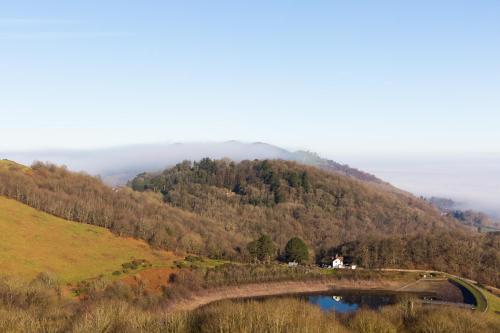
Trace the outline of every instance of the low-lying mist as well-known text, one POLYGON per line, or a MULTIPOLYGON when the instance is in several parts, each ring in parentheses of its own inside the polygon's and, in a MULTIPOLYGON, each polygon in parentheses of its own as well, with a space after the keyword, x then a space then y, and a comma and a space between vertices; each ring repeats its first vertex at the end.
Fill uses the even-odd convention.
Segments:
POLYGON ((47 150, 0 153, 0 158, 6 158, 29 166, 35 161, 49 162, 65 166, 74 171, 84 171, 92 175, 99 175, 107 183, 111 185, 122 185, 138 174, 144 172, 159 171, 185 160, 196 161, 206 157, 216 159, 229 158, 236 161, 247 159, 273 159, 278 158, 287 159, 291 153, 278 147, 262 143, 254 143, 248 144, 235 141, 230 141, 219 143, 188 143, 166 144, 149 144, 125 146, 113 148, 89 150, 47 150))
MULTIPOLYGON (((459 204, 457 208, 478 210, 500 219, 500 154, 436 155, 415 154, 411 155, 337 155, 327 156, 333 160, 340 162, 370 173, 404 190, 427 197, 435 196, 452 199, 459 204)), ((84 171, 93 175, 100 175, 104 181, 113 186, 124 184, 139 173, 147 171, 158 171, 185 160, 199 160, 205 157, 217 159, 228 158, 237 161, 248 159, 281 159, 302 161, 301 155, 275 146, 263 143, 244 143, 236 141, 230 141, 219 143, 191 143, 138 145, 96 150, 54 150, 0 153, 0 158, 6 158, 29 166, 35 160, 65 165, 73 171, 84 171)))
POLYGON ((416 154, 418 155, 380 156, 343 156, 343 161, 355 166, 365 171, 372 173, 395 186, 413 193, 427 197, 434 196, 452 199, 457 203, 457 208, 478 210, 487 213, 496 219, 500 218, 500 154, 456 154, 432 155, 416 154))

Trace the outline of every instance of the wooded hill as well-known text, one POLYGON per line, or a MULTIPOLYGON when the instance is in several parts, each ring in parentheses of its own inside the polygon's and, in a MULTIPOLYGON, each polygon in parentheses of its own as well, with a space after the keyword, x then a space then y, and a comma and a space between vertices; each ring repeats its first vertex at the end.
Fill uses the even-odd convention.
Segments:
POLYGON ((453 219, 442 217, 438 211, 424 200, 374 184, 290 162, 278 161, 246 161, 235 163, 225 160, 216 161, 205 159, 196 163, 185 162, 158 174, 141 174, 132 181, 131 188, 112 189, 104 185, 99 179, 48 164, 36 163, 29 169, 4 160, 0 166, 0 194, 12 198, 49 213, 66 219, 105 227, 117 234, 143 239, 154 246, 171 250, 180 250, 219 258, 246 259, 246 244, 264 234, 269 234, 281 251, 291 237, 298 236, 304 239, 318 259, 336 254, 353 255, 356 261, 367 267, 409 267, 432 268, 465 275, 493 285, 499 285, 500 249, 498 234, 484 235, 467 230, 453 219))
POLYGON ((238 163, 205 159, 197 163, 184 162, 159 174, 140 174, 130 184, 135 191, 151 191, 161 193, 165 201, 171 205, 217 221, 227 230, 255 237, 262 233, 275 234, 275 240, 281 247, 291 236, 298 235, 303 237, 316 247, 325 249, 343 242, 356 240, 363 236, 409 235, 439 230, 462 230, 461 226, 450 219, 443 218, 437 210, 423 200, 409 195, 382 190, 377 186, 355 180, 351 178, 286 161, 246 161, 238 163))
POLYGON ((281 250, 290 237, 299 236, 305 239, 315 252, 318 260, 336 254, 353 255, 356 261, 366 267, 412 267, 440 269, 465 275, 498 285, 499 281, 498 268, 500 264, 500 238, 498 234, 484 236, 467 230, 453 219, 441 216, 440 212, 424 200, 386 186, 382 186, 286 161, 246 161, 235 163, 226 160, 216 161, 205 159, 196 163, 184 162, 159 174, 140 174, 130 184, 134 190, 162 193, 166 203, 214 221, 232 234, 244 235, 248 239, 256 238, 261 234, 270 234, 281 250))

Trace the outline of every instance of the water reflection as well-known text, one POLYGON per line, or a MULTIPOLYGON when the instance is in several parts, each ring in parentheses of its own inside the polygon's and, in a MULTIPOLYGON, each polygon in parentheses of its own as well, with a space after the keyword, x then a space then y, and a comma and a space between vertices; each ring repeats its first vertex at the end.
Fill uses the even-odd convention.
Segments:
POLYGON ((379 294, 368 293, 364 294, 360 293, 351 293, 347 294, 322 294, 300 295, 299 298, 304 298, 310 303, 318 306, 325 311, 335 311, 344 313, 347 312, 352 312, 357 310, 361 307, 365 307, 373 309, 377 309, 383 306, 393 304, 397 302, 397 298, 396 295, 379 294))

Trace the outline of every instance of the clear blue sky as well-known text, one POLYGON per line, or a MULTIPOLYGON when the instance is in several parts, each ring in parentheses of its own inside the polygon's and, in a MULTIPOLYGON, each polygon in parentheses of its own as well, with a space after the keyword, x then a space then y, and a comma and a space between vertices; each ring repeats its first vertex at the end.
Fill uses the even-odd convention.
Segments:
POLYGON ((328 154, 338 152, 500 152, 500 1, 306 1, 27 1, 17 0, 0 2, 0 151, 46 147, 96 147, 130 143, 222 140, 263 141, 291 148, 305 148, 328 154))

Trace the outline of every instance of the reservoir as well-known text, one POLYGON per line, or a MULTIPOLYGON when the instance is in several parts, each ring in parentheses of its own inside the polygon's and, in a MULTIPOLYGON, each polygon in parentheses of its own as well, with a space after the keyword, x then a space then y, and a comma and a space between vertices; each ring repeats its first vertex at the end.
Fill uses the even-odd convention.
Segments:
POLYGON ((432 292, 414 292, 410 293, 404 292, 373 291, 361 290, 332 290, 332 291, 313 293, 305 293, 247 298, 239 299, 239 301, 255 300, 260 301, 278 298, 297 298, 308 302, 319 307, 324 311, 334 311, 340 313, 345 313, 354 312, 362 308, 373 309, 375 310, 385 306, 409 301, 429 303, 436 302, 441 302, 460 303, 474 305, 474 299, 467 296, 464 290, 464 297, 460 300, 443 297, 432 292))

